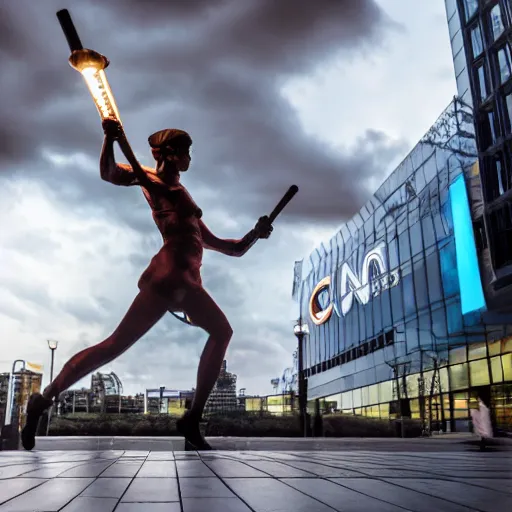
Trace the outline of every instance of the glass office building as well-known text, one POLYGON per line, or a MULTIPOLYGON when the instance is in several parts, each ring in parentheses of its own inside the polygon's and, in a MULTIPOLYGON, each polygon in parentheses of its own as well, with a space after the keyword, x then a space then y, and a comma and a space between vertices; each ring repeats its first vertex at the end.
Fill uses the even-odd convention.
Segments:
POLYGON ((482 257, 482 270, 486 287, 486 296, 492 310, 508 311, 512 296, 512 136, 512 0, 445 0, 459 96, 473 106, 473 110, 482 186, 482 229, 484 236, 484 247, 482 257))
POLYGON ((316 401, 324 412, 353 414, 379 418, 408 417, 433 421, 443 430, 464 431, 470 428, 470 410, 479 396, 493 405, 497 426, 510 429, 512 418, 512 315, 491 309, 487 296, 490 278, 482 269, 485 244, 485 212, 477 146, 471 104, 455 98, 427 134, 354 217, 340 228, 328 243, 322 244, 307 258, 295 265, 294 296, 300 307, 300 318, 310 329, 303 343, 303 366, 309 404, 316 401))

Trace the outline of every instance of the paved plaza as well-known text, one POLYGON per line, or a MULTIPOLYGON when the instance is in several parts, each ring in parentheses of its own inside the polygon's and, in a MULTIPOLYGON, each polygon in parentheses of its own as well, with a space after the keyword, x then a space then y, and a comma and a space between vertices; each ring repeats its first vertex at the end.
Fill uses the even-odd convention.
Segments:
POLYGON ((334 511, 389 512, 406 510, 419 512, 448 511, 459 512, 473 510, 493 512, 512 511, 512 454, 508 451, 489 453, 476 451, 415 453, 411 452, 333 451, 216 451, 210 452, 110 450, 94 451, 68 451, 0 452, 0 512, 47 512, 54 511, 77 512, 203 512, 321 512, 334 511))

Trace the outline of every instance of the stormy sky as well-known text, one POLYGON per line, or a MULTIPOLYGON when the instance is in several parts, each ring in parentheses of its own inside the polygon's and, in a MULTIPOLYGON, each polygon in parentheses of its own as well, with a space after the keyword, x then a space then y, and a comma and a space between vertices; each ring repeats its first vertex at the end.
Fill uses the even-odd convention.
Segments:
MULTIPOLYGON (((68 65, 69 49, 55 14, 61 8, 69 9, 84 46, 105 54, 111 62, 107 72, 129 140, 143 165, 153 164, 146 137, 157 130, 176 126, 192 134, 192 167, 182 180, 204 212, 204 221, 219 237, 242 237, 261 215, 268 213, 293 182, 301 191, 278 219, 272 238, 260 242, 241 260, 207 252, 203 266, 204 283, 233 324, 234 336, 226 359, 248 394, 269 394, 271 380, 291 364, 295 341, 292 327, 297 313, 290 296, 294 264, 354 213, 425 132, 454 95, 455 87, 443 1, 401 0, 201 0, 120 0, 56 1, 0 0, 0 254, 0 371, 8 371, 14 358, 50 365, 46 338, 57 339, 56 372, 75 351, 104 339, 114 329, 137 292, 136 281, 162 243, 140 189, 113 186, 100 180, 97 163, 103 138, 99 118, 82 78, 68 65)), ((196 367, 206 336, 198 329, 185 326, 168 315, 133 348, 101 371, 116 371, 127 394, 162 385, 176 389, 189 389, 195 385, 196 367)))

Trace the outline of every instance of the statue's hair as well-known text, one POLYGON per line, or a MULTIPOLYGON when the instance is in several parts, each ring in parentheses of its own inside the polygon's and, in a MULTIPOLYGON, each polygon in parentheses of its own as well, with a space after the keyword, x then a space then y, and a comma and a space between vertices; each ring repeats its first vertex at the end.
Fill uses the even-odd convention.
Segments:
POLYGON ((157 161, 169 155, 176 153, 177 150, 186 148, 188 150, 192 142, 190 135, 185 131, 177 129, 166 129, 155 133, 148 138, 148 141, 152 151, 153 156, 157 161))

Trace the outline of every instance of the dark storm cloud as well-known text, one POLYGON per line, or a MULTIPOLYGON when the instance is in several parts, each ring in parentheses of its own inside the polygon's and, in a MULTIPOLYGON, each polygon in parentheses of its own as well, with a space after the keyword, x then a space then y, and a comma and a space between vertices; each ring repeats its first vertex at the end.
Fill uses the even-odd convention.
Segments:
MULTIPOLYGON (((290 184, 296 183, 302 191, 286 212, 290 220, 303 218, 336 219, 352 214, 366 197, 365 179, 380 173, 403 146, 370 131, 354 146, 339 153, 304 134, 294 112, 279 91, 288 78, 306 73, 341 51, 348 55, 367 45, 378 43, 392 25, 373 0, 292 0, 142 1, 76 2, 68 1, 39 3, 13 2, 3 8, 0 47, 2 96, 11 98, 0 105, 1 127, 0 165, 3 172, 29 166, 43 148, 66 153, 82 152, 97 158, 101 143, 101 132, 96 112, 79 76, 67 65, 68 48, 55 16, 57 9, 69 7, 84 45, 106 54, 113 62, 108 72, 129 137, 136 151, 147 154, 147 134, 169 125, 185 127, 194 137, 193 165, 197 171, 188 178, 191 188, 214 187, 232 215, 241 210, 252 216, 267 212, 290 184)), ((74 180, 84 202, 115 193, 97 182, 97 176, 69 173, 69 180, 74 180)), ((51 183, 56 179, 53 170, 35 175, 51 183)))

